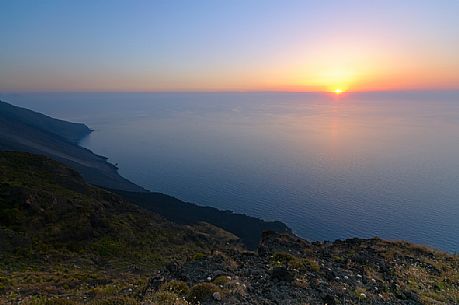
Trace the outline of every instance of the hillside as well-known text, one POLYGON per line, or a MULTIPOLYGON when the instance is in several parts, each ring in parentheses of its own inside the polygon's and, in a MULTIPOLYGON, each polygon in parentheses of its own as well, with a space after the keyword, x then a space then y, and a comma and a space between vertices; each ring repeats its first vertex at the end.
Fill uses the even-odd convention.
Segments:
POLYGON ((0 101, 0 150, 7 151, 22 151, 45 155, 50 157, 69 166, 80 173, 86 180, 92 184, 116 189, 120 189, 132 191, 144 191, 144 189, 132 183, 119 175, 115 166, 107 162, 106 158, 95 154, 89 150, 81 147, 76 143, 92 131, 84 124, 72 123, 60 120, 0 101))
POLYGON ((93 283, 111 283, 129 278, 127 286, 140 279, 138 274, 153 271, 171 261, 179 262, 208 251, 213 247, 222 247, 226 245, 233 245, 237 247, 237 238, 233 235, 206 224, 198 224, 194 226, 182 226, 174 224, 157 215, 141 209, 114 194, 86 184, 78 173, 48 158, 25 153, 9 152, 1 152, 0 157, 0 246, 0 287, 1 299, 19 300, 22 294, 33 294, 35 290, 47 294, 62 293, 59 289, 68 290, 78 281, 82 284, 89 285, 93 283), (46 277, 50 286, 62 286, 51 291, 41 283, 46 277), (18 287, 22 288, 20 294, 13 293, 18 287))
POLYGON ((127 304, 157 305, 218 304, 457 304, 459 300, 459 257, 404 242, 390 242, 375 238, 367 240, 355 239, 331 242, 309 242, 287 233, 265 232, 257 251, 246 251, 238 242, 234 235, 209 224, 178 225, 130 203, 118 195, 89 185, 73 170, 50 159, 25 153, 3 152, 0 157, 0 304, 40 305, 45 304, 90 304, 94 305, 127 304))
POLYGON ((53 118, 40 113, 35 112, 31 110, 19 107, 0 101, 0 111, 2 120, 14 121, 23 125, 26 125, 35 129, 43 131, 54 135, 73 143, 77 143, 85 136, 91 133, 91 130, 86 125, 79 123, 73 123, 53 118))
MULTIPOLYGON (((48 158, 25 153, 11 152, 0 152, 0 195, 1 253, 21 253, 33 260, 44 254, 57 260, 72 258, 74 253, 81 260, 83 251, 86 258, 103 263, 128 262, 155 267, 162 263, 164 257, 175 258, 181 247, 195 246, 203 242, 210 244, 216 240, 207 239, 191 230, 192 226, 182 226, 176 225, 127 201, 115 194, 86 184, 78 173, 48 158), (194 241, 186 243, 187 239, 194 241)), ((235 240, 237 239, 232 234, 226 234, 235 240)), ((201 246, 195 248, 201 251, 201 246)))
POLYGON ((292 231, 284 223, 277 221, 264 221, 260 219, 242 214, 234 213, 230 211, 222 211, 215 208, 199 206, 195 204, 184 202, 176 198, 161 193, 149 192, 133 192, 114 190, 118 194, 136 204, 148 210, 158 214, 176 223, 183 224, 195 224, 201 222, 205 222, 217 226, 238 236, 245 245, 250 249, 256 249, 260 241, 261 236, 263 232, 268 230, 278 232, 288 233, 292 231))

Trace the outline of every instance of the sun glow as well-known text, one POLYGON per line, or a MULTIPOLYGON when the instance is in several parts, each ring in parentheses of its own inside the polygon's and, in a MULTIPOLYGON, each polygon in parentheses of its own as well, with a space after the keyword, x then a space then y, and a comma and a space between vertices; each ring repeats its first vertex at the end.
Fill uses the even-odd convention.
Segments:
POLYGON ((343 93, 344 91, 342 89, 338 88, 334 90, 334 93, 338 95, 343 93))

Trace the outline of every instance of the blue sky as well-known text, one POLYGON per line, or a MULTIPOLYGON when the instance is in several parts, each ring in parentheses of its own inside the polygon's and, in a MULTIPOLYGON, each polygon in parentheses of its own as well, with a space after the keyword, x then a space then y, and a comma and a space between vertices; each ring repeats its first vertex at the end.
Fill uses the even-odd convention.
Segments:
POLYGON ((338 86, 347 89, 459 88, 459 1, 452 0, 418 1, 267 1, 236 0, 232 1, 43 1, 0 1, 0 91, 117 91, 238 90, 328 90, 338 86))

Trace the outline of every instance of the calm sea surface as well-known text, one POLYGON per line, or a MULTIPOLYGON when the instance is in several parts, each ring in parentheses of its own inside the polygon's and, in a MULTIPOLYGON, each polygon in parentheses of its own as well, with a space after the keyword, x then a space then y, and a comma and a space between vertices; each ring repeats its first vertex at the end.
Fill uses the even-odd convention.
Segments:
POLYGON ((300 236, 314 240, 331 240, 352 237, 368 237, 379 236, 386 239, 403 239, 451 251, 459 251, 459 93, 421 93, 348 94, 337 97, 324 94, 262 93, 201 94, 105 94, 1 94, 1 98, 13 104, 33 109, 62 119, 83 122, 96 131, 81 143, 95 152, 109 157, 110 161, 119 165, 121 174, 146 188, 172 195, 184 200, 285 222, 300 236))

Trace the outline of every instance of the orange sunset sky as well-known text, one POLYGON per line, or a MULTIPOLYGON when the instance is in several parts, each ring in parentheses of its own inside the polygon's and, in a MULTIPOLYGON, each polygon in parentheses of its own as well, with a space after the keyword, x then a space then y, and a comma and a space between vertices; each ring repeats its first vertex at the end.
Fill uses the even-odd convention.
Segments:
POLYGON ((0 28, 2 40, 0 51, 0 91, 8 91, 290 91, 313 91, 426 90, 459 89, 459 1, 261 1, 208 1, 11 1, 1 3, 0 28))

